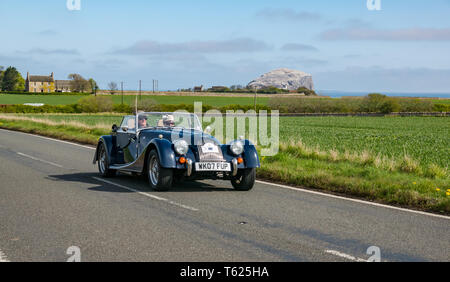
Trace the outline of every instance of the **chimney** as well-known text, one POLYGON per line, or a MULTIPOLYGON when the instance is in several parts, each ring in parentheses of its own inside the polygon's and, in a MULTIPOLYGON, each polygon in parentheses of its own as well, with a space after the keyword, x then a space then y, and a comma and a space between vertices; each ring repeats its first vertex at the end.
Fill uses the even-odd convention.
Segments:
POLYGON ((51 75, 52 79, 54 79, 54 72, 52 72, 51 75))

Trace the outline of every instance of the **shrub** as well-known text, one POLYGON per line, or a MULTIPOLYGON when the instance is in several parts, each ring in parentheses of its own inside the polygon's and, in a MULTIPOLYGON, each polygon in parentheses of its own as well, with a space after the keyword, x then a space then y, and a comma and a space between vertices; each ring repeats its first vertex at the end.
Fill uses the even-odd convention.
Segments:
POLYGON ((73 104, 71 105, 65 105, 61 106, 61 105, 56 106, 50 105, 46 105, 39 107, 24 105, 4 105, 0 106, 0 112, 5 113, 81 113, 81 111, 78 106, 79 105, 73 104))
POLYGON ((428 112, 433 111, 433 105, 431 101, 429 101, 418 99, 408 99, 402 98, 404 99, 398 99, 398 100, 400 107, 400 111, 405 112, 428 112))
POLYGON ((434 104, 433 107, 433 111, 440 112, 450 112, 450 104, 434 104))
POLYGON ((157 101, 153 99, 147 98, 148 99, 143 99, 142 101, 138 103, 138 107, 140 111, 141 110, 148 112, 153 111, 157 111, 158 109, 158 103, 157 101))
POLYGON ((89 93, 69 92, 55 92, 45 93, 39 92, 33 93, 35 92, 17 91, 1 91, 0 94, 19 95, 48 95, 67 96, 74 96, 72 95, 81 96, 87 96, 92 95, 89 93))
POLYGON ((127 104, 117 104, 113 105, 113 112, 122 113, 126 113, 128 114, 133 112, 133 110, 131 106, 127 104))
POLYGON ((85 97, 81 98, 78 102, 78 106, 79 106, 82 112, 90 113, 105 112, 111 112, 113 108, 113 102, 111 98, 107 96, 88 96, 90 97, 85 97))
POLYGON ((317 96, 316 92, 313 90, 311 90, 305 87, 301 87, 297 89, 297 93, 303 93, 307 96, 317 96))
POLYGON ((379 112, 387 114, 388 113, 396 112, 400 111, 400 106, 397 100, 398 99, 388 98, 380 104, 379 112))

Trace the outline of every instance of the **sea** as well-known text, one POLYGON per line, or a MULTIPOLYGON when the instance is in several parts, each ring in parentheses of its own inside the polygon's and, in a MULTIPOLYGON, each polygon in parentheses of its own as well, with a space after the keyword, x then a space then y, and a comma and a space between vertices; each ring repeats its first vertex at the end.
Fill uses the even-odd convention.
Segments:
MULTIPOLYGON (((391 93, 387 92, 372 92, 373 93, 380 93, 388 96, 395 97, 409 97, 432 98, 445 98, 450 99, 450 93, 404 93, 394 92, 391 93)), ((348 96, 366 96, 366 95, 371 92, 353 92, 346 91, 328 90, 316 90, 316 91, 319 95, 328 96, 334 98, 338 98, 348 96)))

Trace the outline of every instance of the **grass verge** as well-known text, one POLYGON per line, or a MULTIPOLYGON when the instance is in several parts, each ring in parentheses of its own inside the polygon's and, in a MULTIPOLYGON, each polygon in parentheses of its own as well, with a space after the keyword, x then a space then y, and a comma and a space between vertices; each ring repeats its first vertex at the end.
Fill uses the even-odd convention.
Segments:
POLYGON ((285 143, 281 144, 279 153, 273 157, 263 157, 261 162, 262 166, 257 173, 258 177, 292 185, 312 188, 356 197, 376 202, 444 214, 450 214, 450 181, 448 170, 432 164, 426 169, 416 169, 415 161, 407 156, 399 160, 390 159, 373 156, 366 152, 359 153, 340 153, 332 150, 328 152, 308 148, 300 142, 296 143, 285 143))

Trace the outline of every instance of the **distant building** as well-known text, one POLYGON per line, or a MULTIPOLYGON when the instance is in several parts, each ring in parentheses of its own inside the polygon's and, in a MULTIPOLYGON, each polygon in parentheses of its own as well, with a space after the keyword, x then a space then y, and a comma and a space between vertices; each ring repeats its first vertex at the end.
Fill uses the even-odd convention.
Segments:
POLYGON ((56 92, 71 92, 71 80, 55 80, 55 86, 56 92))
POLYGON ((195 86, 194 88, 194 92, 202 92, 203 90, 203 85, 199 86, 195 86))
POLYGON ((25 83, 25 91, 29 92, 38 93, 64 92, 71 92, 71 80, 54 80, 54 73, 52 72, 50 76, 35 75, 31 75, 27 72, 27 77, 25 83))
POLYGON ((40 93, 47 93, 54 92, 55 88, 54 73, 52 72, 50 76, 31 75, 27 72, 27 77, 25 83, 25 91, 29 92, 40 93))
POLYGON ((210 90, 210 91, 217 92, 222 92, 227 90, 228 88, 225 86, 212 86, 210 90))

